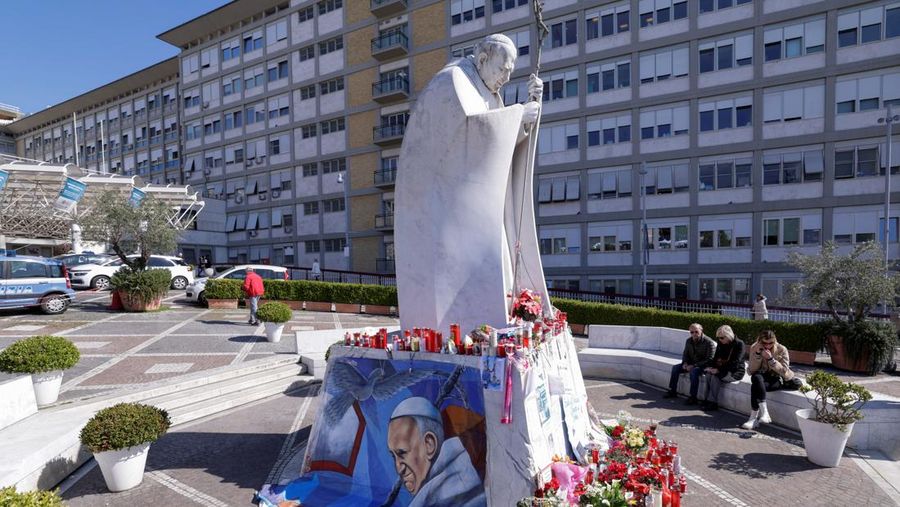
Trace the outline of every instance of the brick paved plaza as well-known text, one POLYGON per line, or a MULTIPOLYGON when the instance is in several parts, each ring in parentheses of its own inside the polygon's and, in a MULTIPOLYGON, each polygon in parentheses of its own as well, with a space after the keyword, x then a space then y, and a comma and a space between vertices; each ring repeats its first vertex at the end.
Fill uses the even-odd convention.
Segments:
MULTIPOLYGON (((599 418, 608 418, 625 409, 642 421, 659 420, 661 437, 677 441, 687 471, 689 494, 683 503, 696 506, 743 505, 855 506, 860 505, 896 505, 900 492, 890 478, 880 478, 850 449, 838 468, 826 469, 807 462, 799 435, 776 427, 764 427, 757 433, 738 429, 745 416, 724 411, 712 415, 684 405, 682 400, 662 400, 662 391, 642 383, 586 379, 590 402, 599 418)), ((175 427, 151 449, 145 481, 132 491, 110 494, 92 460, 62 484, 64 497, 69 506, 249 505, 254 490, 281 472, 288 477, 295 476, 296 458, 303 450, 320 403, 321 384, 313 382, 296 390, 175 427)), ((29 334, 60 333, 77 343, 83 354, 81 364, 66 373, 61 403, 125 387, 293 351, 291 338, 276 344, 266 342, 261 329, 247 325, 244 310, 206 310, 181 301, 173 292, 166 311, 141 315, 109 312, 103 306, 109 298, 101 293, 81 293, 77 305, 61 316, 49 317, 34 313, 0 313, 0 347, 29 334)), ((396 324, 392 318, 328 313, 296 312, 287 329, 302 330, 344 328, 396 324)), ((881 376, 862 380, 871 389, 894 393, 900 385, 899 377, 881 376)))

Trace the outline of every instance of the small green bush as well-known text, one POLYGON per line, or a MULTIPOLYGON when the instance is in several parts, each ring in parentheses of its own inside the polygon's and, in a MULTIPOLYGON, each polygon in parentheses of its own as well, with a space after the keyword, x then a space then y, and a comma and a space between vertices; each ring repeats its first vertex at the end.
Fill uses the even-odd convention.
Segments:
POLYGON ((204 291, 207 299, 240 299, 243 295, 243 285, 240 280, 214 278, 207 281, 204 291))
POLYGON ((584 324, 664 327, 687 330, 690 324, 697 322, 703 326, 705 335, 711 336, 719 326, 727 324, 732 327, 736 336, 751 345, 760 332, 767 329, 774 331, 780 343, 794 351, 815 352, 821 348, 823 337, 820 327, 812 324, 802 324, 763 320, 753 320, 712 313, 692 313, 641 307, 586 302, 554 298, 553 306, 567 313, 569 322, 584 324))
POLYGON ((800 389, 804 394, 813 392, 813 399, 807 398, 814 408, 816 421, 833 425, 840 431, 846 431, 846 426, 862 419, 861 409, 872 397, 871 393, 863 386, 849 382, 842 382, 836 375, 820 370, 816 370, 807 377, 806 382, 800 389))
POLYGON ((123 292, 140 301, 146 303, 165 296, 168 292, 171 282, 171 272, 165 269, 152 269, 140 271, 132 271, 128 266, 124 266, 111 277, 111 289, 123 292))
POLYGON ((258 319, 263 322, 282 323, 289 321, 291 319, 292 315, 291 309, 285 304, 277 302, 268 302, 263 304, 258 308, 257 315, 258 319))
POLYGON ((60 496, 56 491, 39 491, 17 492, 13 485, 8 487, 0 488, 0 507, 61 507, 64 505, 60 496))
POLYGON ((80 352, 74 344, 65 338, 54 336, 36 336, 17 341, 0 353, 0 371, 11 373, 26 373, 30 374, 69 369, 77 364, 80 358, 80 352))
POLYGON ((171 424, 168 414, 165 410, 152 406, 135 403, 120 403, 101 410, 91 418, 80 432, 81 443, 90 449, 93 453, 115 450, 121 450, 148 442, 154 442, 166 433, 171 424))
POLYGON ((897 335, 893 325, 888 322, 880 322, 867 319, 850 322, 846 321, 836 321, 832 319, 818 323, 822 336, 834 335, 841 336, 848 355, 854 361, 867 357, 868 361, 866 365, 868 375, 874 375, 883 370, 888 363, 893 359, 894 350, 897 345, 897 335))

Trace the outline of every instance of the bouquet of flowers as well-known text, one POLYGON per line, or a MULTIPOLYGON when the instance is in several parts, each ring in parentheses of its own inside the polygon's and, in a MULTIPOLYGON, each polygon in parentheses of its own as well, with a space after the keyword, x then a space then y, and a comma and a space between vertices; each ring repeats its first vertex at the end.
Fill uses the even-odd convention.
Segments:
POLYGON ((528 321, 532 322, 536 320, 541 316, 542 312, 541 300, 540 296, 528 289, 524 289, 518 296, 513 303, 512 310, 512 315, 524 321, 528 321))
POLYGON ((613 443, 622 442, 627 449, 633 452, 638 452, 644 450, 648 444, 648 439, 653 436, 652 430, 644 430, 632 424, 630 414, 624 412, 620 412, 615 425, 605 426, 606 433, 612 439, 613 443))
POLYGON ((579 505, 583 506, 604 507, 627 507, 631 505, 626 497, 626 492, 620 481, 615 480, 607 483, 599 482, 589 484, 584 488, 579 500, 579 505))

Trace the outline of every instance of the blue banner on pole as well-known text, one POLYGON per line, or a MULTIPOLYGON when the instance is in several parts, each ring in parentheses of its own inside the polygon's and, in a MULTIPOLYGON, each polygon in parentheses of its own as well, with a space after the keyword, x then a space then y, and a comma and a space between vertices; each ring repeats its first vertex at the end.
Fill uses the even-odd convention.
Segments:
POLYGON ((56 208, 67 212, 72 210, 77 202, 82 198, 88 185, 73 178, 68 177, 54 204, 56 208))
POLYGON ((1 192, 4 188, 9 178, 9 174, 7 171, 1 170, 0 171, 0 190, 1 192))
POLYGON ((129 203, 134 207, 138 207, 145 197, 147 193, 137 188, 133 188, 129 199, 129 203))

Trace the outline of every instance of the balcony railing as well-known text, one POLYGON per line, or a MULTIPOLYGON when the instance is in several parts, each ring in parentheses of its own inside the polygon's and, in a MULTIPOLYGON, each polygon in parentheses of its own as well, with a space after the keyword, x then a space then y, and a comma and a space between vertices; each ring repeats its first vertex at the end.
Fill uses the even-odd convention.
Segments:
POLYGON ((375 228, 380 230, 385 229, 393 229, 394 225, 394 213, 387 213, 375 215, 375 228))
POLYGON ((158 134, 151 137, 150 138, 150 143, 151 145, 155 145, 160 143, 162 139, 162 136, 158 134))
POLYGON ((165 168, 169 169, 170 168, 174 168, 179 166, 180 160, 180 159, 175 158, 177 159, 168 160, 165 164, 165 168))
POLYGON ((390 15, 400 12, 406 9, 407 5, 407 0, 370 0, 370 9, 373 14, 378 17, 390 15))
POLYGON ((396 57, 408 53, 408 36, 403 31, 395 30, 394 31, 386 32, 371 40, 371 48, 372 56, 379 59, 384 59, 396 57))
POLYGON ((386 102, 403 98, 408 98, 409 94, 409 82, 407 76, 395 76, 372 84, 372 93, 373 99, 379 102, 386 102))
POLYGON ((169 132, 164 134, 164 139, 165 141, 169 141, 177 139, 178 135, 178 131, 171 131, 169 132))
POLYGON ((390 168, 388 169, 382 169, 374 171, 374 182, 375 186, 390 186, 395 183, 396 175, 396 168, 390 168))
POLYGON ((395 124, 393 125, 387 125, 373 128, 373 143, 380 145, 387 145, 402 141, 405 130, 406 124, 395 124))
POLYGON ((382 258, 378 258, 376 261, 376 271, 379 273, 395 273, 395 259, 382 258))
POLYGON ((148 140, 145 138, 140 139, 136 140, 135 144, 137 148, 139 148, 146 147, 148 144, 148 140))

